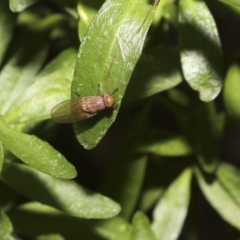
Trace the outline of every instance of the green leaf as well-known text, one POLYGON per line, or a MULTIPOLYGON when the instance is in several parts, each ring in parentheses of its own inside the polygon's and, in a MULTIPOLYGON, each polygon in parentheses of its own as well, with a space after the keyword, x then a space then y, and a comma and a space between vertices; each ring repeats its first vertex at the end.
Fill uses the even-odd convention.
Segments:
POLYGON ((55 177, 66 179, 73 178, 77 175, 76 171, 73 165, 72 165, 57 151, 46 142, 41 140, 35 136, 22 133, 12 130, 5 122, 3 118, 0 118, 0 141, 2 141, 4 147, 7 149, 24 162, 30 166, 40 171, 55 177))
POLYGON ((8 109, 11 105, 24 90, 32 83, 34 78, 41 67, 45 59, 47 51, 46 44, 46 37, 42 35, 31 33, 27 33, 23 31, 21 36, 16 37, 17 40, 13 44, 12 50, 13 54, 9 60, 3 68, 0 74, 0 87, 5 90, 1 92, 0 97, 1 106, 0 107, 0 114, 4 114, 8 109))
POLYGON ((227 112, 230 117, 237 122, 239 122, 240 118, 240 107, 239 109, 240 101, 240 96, 238 90, 239 88, 240 90, 240 81, 239 77, 240 72, 240 68, 239 64, 235 63, 229 67, 224 84, 224 101, 226 109, 227 112))
POLYGON ((164 156, 183 156, 188 155, 193 153, 192 146, 188 143, 187 139, 182 136, 167 133, 159 132, 161 131, 152 130, 151 132, 150 130, 146 139, 144 139, 144 142, 137 147, 136 151, 143 152, 148 152, 153 153, 157 155, 164 156))
MULTIPOLYGON (((46 76, 55 72, 56 73, 60 70, 64 68, 64 69, 68 70, 69 76, 69 78, 72 78, 74 69, 74 67, 77 55, 77 52, 75 48, 68 48, 59 53, 49 64, 45 66, 43 70, 36 76, 37 81, 38 80, 46 76)), ((61 75, 62 74, 59 74, 59 78, 61 75)))
POLYGON ((90 4, 89 1, 84 1, 78 2, 77 8, 80 19, 78 25, 79 38, 82 42, 83 37, 85 36, 89 26, 91 22, 96 15, 97 13, 97 9, 99 9, 103 3, 103 0, 99 1, 100 0, 92 0, 90 4))
POLYGON ((156 240, 156 239, 153 232, 152 231, 149 221, 145 214, 141 212, 136 212, 133 218, 132 239, 135 240, 156 240))
POLYGON ((222 57, 221 46, 215 22, 208 8, 205 3, 199 0, 198 1, 188 0, 181 0, 179 6, 179 23, 181 55, 181 60, 184 77, 191 87, 193 89, 199 92, 201 100, 206 101, 211 101, 218 95, 222 87, 222 57))
POLYGON ((29 123, 51 118, 50 117, 50 112, 53 107, 59 103, 70 98, 71 79, 67 77, 69 76, 67 69, 62 69, 57 72, 48 75, 40 79, 36 82, 23 93, 13 104, 6 114, 5 119, 8 123, 12 123, 16 124, 23 123, 29 123))
POLYGON ((39 0, 10 0, 10 7, 13 12, 20 12, 22 11, 31 5, 38 1, 39 0))
POLYGON ((37 77, 38 81, 34 83, 23 93, 19 97, 13 104, 7 112, 5 116, 5 120, 9 123, 21 123, 38 121, 50 118, 50 112, 52 108, 60 102, 66 100, 70 98, 70 93, 71 81, 73 73, 73 68, 76 56, 76 50, 70 49, 63 52, 44 69, 37 77))
POLYGON ((216 179, 211 176, 204 175, 198 168, 195 168, 195 172, 197 177, 198 182, 205 196, 208 200, 212 206, 224 220, 238 229, 240 229, 240 193, 239 189, 240 179, 240 170, 233 166, 229 164, 225 163, 221 163, 216 173, 216 179))
POLYGON ((231 5, 231 6, 240 7, 240 1, 238 0, 218 0, 221 2, 231 5))
POLYGON ((1 0, 0 3, 0 31, 1 35, 0 48, 0 65, 1 65, 3 58, 8 46, 11 39, 15 23, 15 15, 11 12, 9 8, 9 4, 8 0, 1 0))
POLYGON ((141 98, 148 97, 159 92, 172 88, 179 84, 182 80, 179 58, 179 53, 177 48, 167 47, 162 47, 157 49, 151 50, 144 52, 139 61, 133 73, 132 77, 125 94, 123 102, 126 102, 136 100, 141 98))
POLYGON ((51 207, 34 202, 32 202, 23 205, 9 212, 9 216, 15 227, 22 235, 27 236, 32 239, 40 234, 45 234, 54 232, 63 235, 67 240, 86 239, 97 240, 102 239, 123 240, 131 240, 130 236, 131 232, 131 227, 127 221, 119 217, 115 217, 110 219, 104 220, 96 220, 84 219, 73 217, 66 215, 59 211, 51 207), (31 225, 31 228, 28 227, 31 225))
POLYGON ((9 212, 9 216, 15 228, 18 229, 18 233, 24 236, 27 236, 31 239, 35 239, 37 235, 52 233, 52 232, 61 234, 63 236, 68 240, 75 240, 77 236, 80 239, 87 239, 87 237, 91 237, 90 232, 88 226, 90 220, 88 220, 88 224, 84 223, 83 219, 78 218, 69 216, 49 206, 41 204, 37 202, 31 202, 26 204, 21 205, 17 208, 13 209, 9 212))
POLYGON ((131 235, 131 226, 125 219, 118 216, 111 219, 102 221, 97 221, 95 225, 96 232, 97 232, 104 238, 102 239, 117 240, 132 240, 131 235))
POLYGON ((7 184, 16 191, 28 198, 36 200, 44 204, 47 204, 60 210, 72 216, 84 218, 109 218, 114 216, 119 213, 120 209, 119 205, 110 199, 99 194, 90 191, 80 186, 74 181, 58 179, 32 169, 23 164, 8 164, 3 167, 2 177, 6 184, 7 184))
POLYGON ((36 240, 65 240, 61 235, 57 234, 47 234, 45 235, 41 235, 36 238, 36 240))
MULTIPOLYGON (((145 1, 140 4, 138 0, 129 1, 127 0, 111 0, 105 2, 98 14, 90 24, 87 34, 84 38, 79 51, 72 86, 72 90, 79 93, 82 96, 89 96, 97 94, 98 83, 100 86, 100 93, 112 93, 116 88, 120 89, 114 95, 116 102, 116 107, 111 111, 104 111, 93 118, 74 124, 75 132, 78 140, 86 149, 90 149, 96 146, 105 134, 107 130, 115 120, 125 91, 132 72, 141 52, 146 34, 153 17, 153 12, 148 11, 156 9, 145 1), (149 17, 144 21, 148 13, 149 17), (108 72, 110 74, 108 79, 108 72)), ((73 93, 71 97, 76 97, 73 93)))
POLYGON ((173 240, 177 239, 181 231, 187 212, 190 199, 191 172, 191 169, 186 169, 169 187, 154 209, 154 219, 152 224, 152 228, 154 232, 157 239, 166 240, 173 240))
POLYGON ((1 140, 0 143, 0 174, 1 172, 4 159, 4 152, 1 140))
POLYGON ((171 24, 175 27, 178 28, 178 6, 173 2, 166 1, 166 2, 163 6, 163 15, 164 19, 165 19, 171 24))
POLYGON ((0 213, 0 239, 3 240, 14 240, 14 239, 11 234, 13 229, 12 225, 9 219, 5 213, 1 212, 0 213))

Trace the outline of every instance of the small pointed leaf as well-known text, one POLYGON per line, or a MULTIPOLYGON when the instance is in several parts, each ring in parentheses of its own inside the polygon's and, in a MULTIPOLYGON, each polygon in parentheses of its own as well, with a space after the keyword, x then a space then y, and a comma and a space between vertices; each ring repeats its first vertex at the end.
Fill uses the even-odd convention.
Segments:
POLYGON ((206 174, 205 177, 198 168, 195 168, 195 172, 197 177, 198 182, 205 196, 213 207, 223 219, 233 226, 240 230, 240 193, 239 189, 240 179, 240 170, 235 167, 230 165, 230 164, 224 163, 220 164, 215 176, 217 177, 208 179, 206 174))
POLYGON ((136 212, 133 218, 132 239, 133 240, 156 240, 156 239, 150 225, 149 221, 147 217, 144 213, 140 212, 136 212))
POLYGON ((3 240, 14 240, 14 237, 13 239, 11 232, 12 234, 13 229, 12 224, 9 219, 7 215, 3 212, 0 212, 0 239, 3 240))
POLYGON ((178 237, 181 231, 187 212, 190 199, 191 172, 191 169, 186 169, 168 188, 163 196, 159 201, 154 210, 154 218, 152 228, 154 232, 157 239, 166 240, 174 240, 178 239, 178 237))

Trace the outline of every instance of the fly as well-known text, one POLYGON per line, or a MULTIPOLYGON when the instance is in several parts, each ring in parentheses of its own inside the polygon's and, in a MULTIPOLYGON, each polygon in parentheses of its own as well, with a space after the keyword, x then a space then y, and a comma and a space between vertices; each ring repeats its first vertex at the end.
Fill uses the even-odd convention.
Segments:
POLYGON ((117 89, 112 93, 110 94, 106 93, 101 96, 91 96, 79 97, 75 99, 65 101, 60 103, 53 108, 51 112, 51 116, 53 120, 59 123, 70 123, 90 118, 97 114, 100 111, 106 108, 113 108, 115 102, 114 99, 113 94, 119 89, 117 89))

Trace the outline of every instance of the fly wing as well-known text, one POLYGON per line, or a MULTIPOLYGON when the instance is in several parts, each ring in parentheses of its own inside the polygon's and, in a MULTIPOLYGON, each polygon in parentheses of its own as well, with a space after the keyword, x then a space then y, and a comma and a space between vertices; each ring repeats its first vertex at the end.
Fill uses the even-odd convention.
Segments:
POLYGON ((60 103, 53 108, 50 114, 53 120, 59 123, 70 123, 86 119, 91 117, 95 115, 97 113, 88 113, 83 111, 82 107, 83 103, 83 99, 81 97, 79 98, 65 101, 60 103))

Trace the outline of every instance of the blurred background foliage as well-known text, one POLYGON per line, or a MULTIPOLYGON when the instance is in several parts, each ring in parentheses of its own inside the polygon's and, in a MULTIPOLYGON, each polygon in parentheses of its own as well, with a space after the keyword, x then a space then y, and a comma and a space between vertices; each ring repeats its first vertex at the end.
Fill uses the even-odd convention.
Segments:
POLYGON ((162 0, 158 5, 152 1, 138 0, 91 0, 0 0, 0 115, 0 239, 74 240, 79 239, 150 240, 202 240, 209 239, 224 240, 240 238, 240 61, 240 0, 215 1, 211 0, 162 0), (73 92, 77 92, 82 96, 96 95, 98 84, 100 84, 100 94, 119 89, 114 96, 116 103, 114 108, 100 113, 93 118, 72 124, 60 125, 50 119, 50 111, 57 103, 76 97, 73 92), (110 78, 106 79, 110 68, 110 78))

